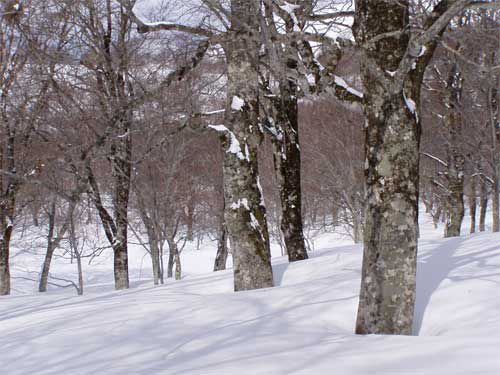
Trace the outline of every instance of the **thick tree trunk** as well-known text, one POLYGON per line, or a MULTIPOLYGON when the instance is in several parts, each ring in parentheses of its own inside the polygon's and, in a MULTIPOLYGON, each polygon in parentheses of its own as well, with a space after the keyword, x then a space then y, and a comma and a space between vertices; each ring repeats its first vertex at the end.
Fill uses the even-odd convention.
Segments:
MULTIPOLYGON (((418 111, 420 81, 401 80, 383 72, 396 72, 408 46, 408 34, 402 33, 393 37, 386 37, 365 47, 362 65, 362 78, 364 87, 365 141, 366 166, 365 171, 366 203, 364 237, 364 251, 359 305, 356 326, 356 334, 411 334, 415 297, 418 214, 419 159, 420 125, 418 119, 418 111)), ((407 2, 379 1, 357 1, 354 32, 357 41, 361 46, 382 34, 408 29, 409 24, 407 2)))
POLYGON ((460 108, 462 87, 462 78, 456 62, 451 70, 447 85, 447 92, 445 101, 448 112, 445 117, 445 124, 449 133, 448 146, 447 180, 448 186, 447 205, 448 213, 445 228, 445 237, 455 237, 460 236, 462 222, 464 217, 464 172, 465 158, 463 154, 461 112, 460 108))
POLYGON ((282 82, 281 95, 276 106, 278 112, 275 126, 276 134, 273 138, 274 152, 274 162, 280 195, 280 199, 282 212, 281 217, 281 228, 289 261, 292 262, 307 259, 308 255, 306 250, 303 232, 302 211, 301 168, 301 155, 299 141, 297 94, 295 83, 289 79, 288 83, 282 82))
POLYGON ((233 250, 234 285, 235 291, 263 288, 273 286, 273 281, 266 214, 262 194, 259 188, 257 151, 262 138, 262 133, 259 127, 258 77, 258 55, 260 42, 259 27, 259 18, 260 4, 258 0, 232 0, 231 5, 231 28, 228 41, 224 46, 227 62, 228 84, 228 107, 226 113, 226 129, 218 129, 225 133, 224 172, 224 191, 226 204, 225 219, 233 250))

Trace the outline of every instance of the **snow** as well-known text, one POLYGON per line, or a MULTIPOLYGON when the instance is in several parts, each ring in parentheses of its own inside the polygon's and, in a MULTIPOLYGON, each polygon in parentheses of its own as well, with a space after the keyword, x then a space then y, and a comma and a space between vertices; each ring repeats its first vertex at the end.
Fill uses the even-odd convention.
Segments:
POLYGON ((248 200, 247 198, 242 198, 237 201, 239 202, 233 202, 230 207, 230 208, 234 210, 238 210, 240 207, 244 207, 247 211, 250 211, 248 200))
MULTIPOLYGON (((43 296, 33 293, 0 298, 0 359, 3 375, 47 374, 170 374, 196 375, 225 374, 334 374, 349 375, 384 374, 496 375, 500 373, 500 313, 500 234, 483 233, 442 240, 442 228, 434 230, 429 216, 423 213, 418 268, 418 291, 415 315, 415 336, 353 336, 359 288, 362 250, 360 246, 349 244, 334 234, 326 234, 317 240, 317 251, 311 252, 311 259, 290 264, 282 257, 272 258, 276 288, 233 293, 232 270, 210 273, 216 245, 206 246, 200 250, 186 249, 181 255, 186 276, 178 282, 168 280, 165 285, 157 287, 143 277, 151 271, 144 269, 142 278, 137 271, 142 258, 137 248, 131 249, 132 288, 124 291, 113 291, 111 282, 103 283, 98 272, 107 272, 111 279, 112 261, 102 261, 100 266, 86 266, 86 272, 97 278, 92 284, 89 280, 84 297, 77 297, 71 290, 53 290, 43 296)), ((38 272, 39 265, 29 263, 33 256, 14 255, 13 275, 19 276, 19 263, 38 272)), ((54 272, 71 272, 56 261, 54 272)), ((21 281, 13 279, 16 289, 21 281)), ((464 221, 464 232, 469 223, 464 221)))
POLYGON ((427 50, 427 47, 426 46, 422 46, 421 50, 418 56, 416 57, 420 57, 424 55, 427 50))
POLYGON ((409 111, 413 114, 414 114, 418 122, 418 115, 416 109, 416 104, 414 100, 410 98, 407 97, 405 93, 403 93, 405 103, 409 111))
POLYGON ((208 125, 208 127, 216 131, 226 133, 229 135, 229 147, 226 152, 235 154, 239 160, 245 160, 249 161, 250 155, 248 149, 248 147, 245 143, 245 155, 243 154, 240 143, 233 132, 229 130, 226 126, 222 125, 208 125))
POLYGON ((231 105, 231 109, 235 111, 241 111, 244 105, 245 105, 245 101, 239 97, 237 96, 233 96, 231 105))
POLYGON ((349 86, 344 79, 338 76, 335 76, 334 79, 335 84, 345 89, 350 93, 360 98, 363 98, 363 93, 349 86))

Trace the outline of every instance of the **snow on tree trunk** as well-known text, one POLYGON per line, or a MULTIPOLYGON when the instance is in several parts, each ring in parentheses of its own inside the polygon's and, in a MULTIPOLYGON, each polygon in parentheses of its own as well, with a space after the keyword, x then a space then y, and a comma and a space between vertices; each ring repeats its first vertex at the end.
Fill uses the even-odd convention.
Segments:
POLYGON ((356 1, 356 17, 353 29, 356 41, 363 46, 362 77, 364 92, 363 106, 365 115, 365 178, 366 198, 363 259, 361 287, 356 328, 357 334, 411 334, 415 297, 418 213, 419 157, 420 126, 418 119, 419 85, 412 86, 413 82, 407 76, 402 79, 392 74, 399 66, 408 46, 408 34, 404 32, 391 36, 386 36, 373 44, 369 41, 382 34, 408 29, 409 24, 407 2, 369 1, 356 1))
POLYGON ((446 176, 448 185, 447 200, 447 209, 448 213, 445 228, 445 237, 455 237, 460 236, 461 227, 464 216, 464 172, 465 158, 463 154, 462 131, 462 121, 460 113, 460 109, 462 86, 462 78, 456 62, 451 69, 449 78, 447 84, 447 92, 445 102, 448 112, 445 117, 445 123, 449 136, 447 154, 448 152, 447 172, 446 176))
POLYGON ((228 40, 224 45, 227 63, 228 85, 228 106, 225 119, 225 129, 218 129, 225 132, 223 172, 224 179, 225 219, 233 251, 234 287, 235 291, 272 287, 273 283, 266 213, 262 193, 259 188, 257 151, 262 139, 262 132, 259 126, 258 75, 259 60, 258 55, 260 42, 259 27, 259 16, 260 4, 258 0, 232 0, 231 5, 231 26, 228 40))
POLYGON ((274 154, 274 162, 280 196, 282 213, 281 218, 281 228, 289 261, 291 262, 308 259, 303 232, 302 210, 301 171, 301 154, 299 141, 297 91, 295 83, 291 80, 287 82, 281 82, 280 98, 276 98, 277 117, 274 126, 276 134, 273 138, 274 154))

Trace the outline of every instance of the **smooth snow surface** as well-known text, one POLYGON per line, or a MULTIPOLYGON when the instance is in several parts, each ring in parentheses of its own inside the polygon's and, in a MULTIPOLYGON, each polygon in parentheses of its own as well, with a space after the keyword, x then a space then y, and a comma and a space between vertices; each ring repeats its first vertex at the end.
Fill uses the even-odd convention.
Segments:
MULTIPOLYGON (((361 246, 339 244, 333 235, 322 236, 310 260, 288 264, 285 258, 274 257, 275 288, 248 292, 232 293, 232 271, 209 273, 216 250, 186 250, 183 254, 184 268, 188 274, 181 282, 169 281, 163 286, 153 288, 151 280, 138 280, 138 272, 132 272, 136 280, 128 291, 113 291, 111 283, 87 285, 85 297, 76 297, 73 290, 53 290, 47 294, 14 295, 0 298, 0 362, 2 375, 87 374, 190 374, 194 375, 291 374, 351 374, 500 375, 500 234, 484 233, 452 239, 441 239, 442 228, 434 231, 426 215, 422 214, 417 301, 415 331, 420 337, 374 336, 353 336, 360 280, 361 246)), ((15 270, 23 262, 14 256, 15 270)), ((15 286, 21 281, 13 280, 15 286)))

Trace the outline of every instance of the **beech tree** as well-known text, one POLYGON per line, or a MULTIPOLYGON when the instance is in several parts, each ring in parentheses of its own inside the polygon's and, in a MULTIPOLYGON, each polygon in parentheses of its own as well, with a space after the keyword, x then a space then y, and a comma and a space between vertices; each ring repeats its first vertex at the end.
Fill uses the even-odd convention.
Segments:
POLYGON ((439 38, 452 18, 474 2, 470 1, 441 1, 436 4, 421 26, 421 30, 412 29, 410 22, 410 1, 382 1, 360 0, 356 2, 356 14, 353 30, 356 41, 363 53, 362 76, 364 91, 363 105, 366 119, 366 135, 365 146, 366 158, 365 181, 367 198, 365 218, 364 251, 360 299, 355 333, 411 334, 416 290, 415 286, 418 224, 420 120, 420 91, 426 67, 438 45, 439 38))

